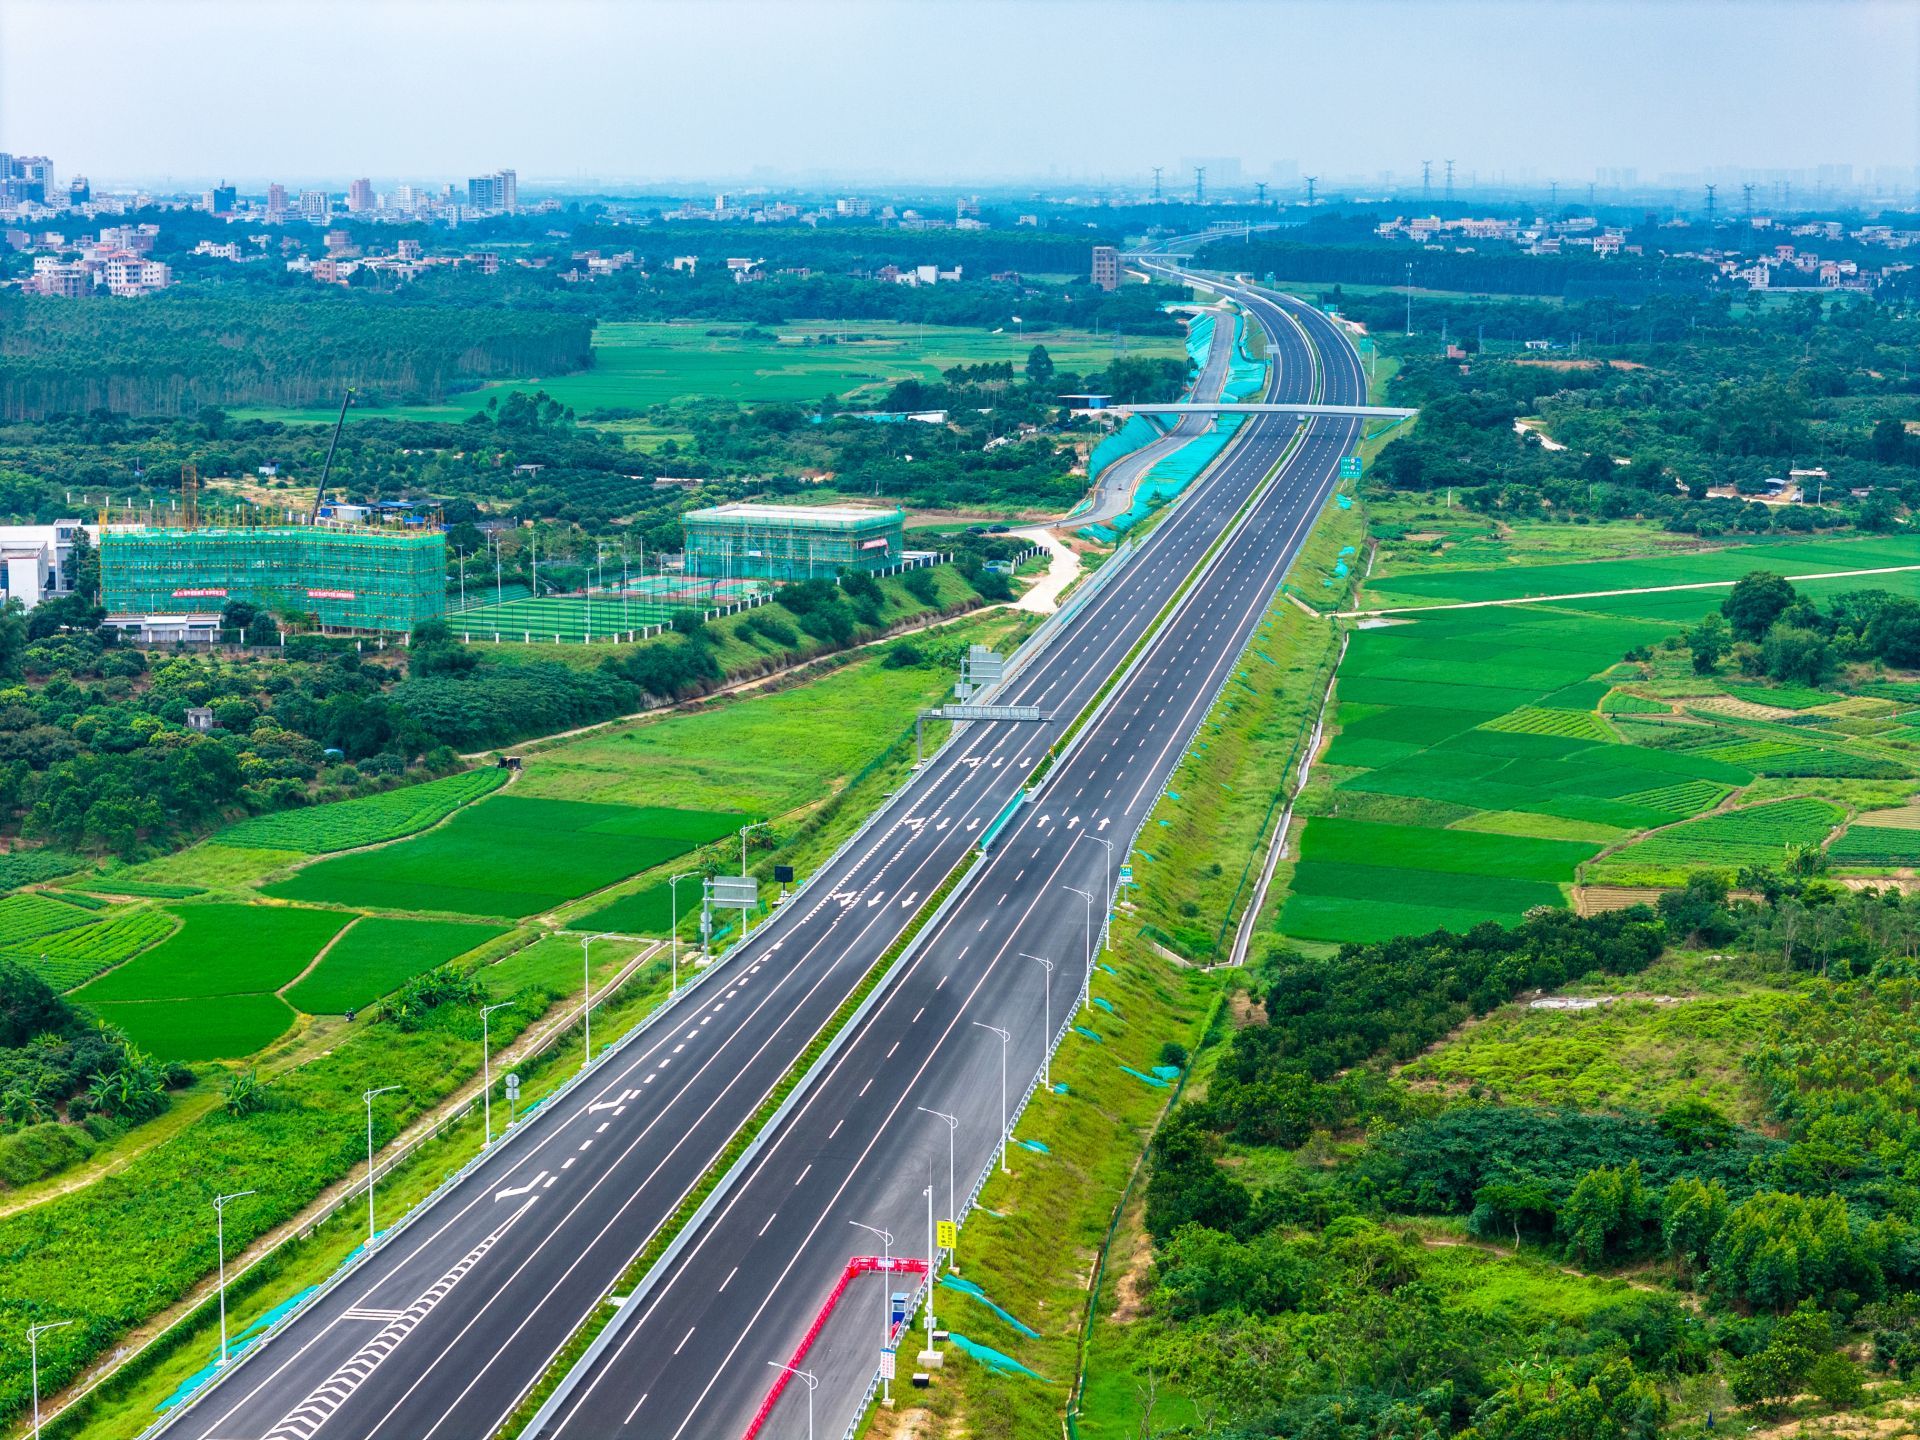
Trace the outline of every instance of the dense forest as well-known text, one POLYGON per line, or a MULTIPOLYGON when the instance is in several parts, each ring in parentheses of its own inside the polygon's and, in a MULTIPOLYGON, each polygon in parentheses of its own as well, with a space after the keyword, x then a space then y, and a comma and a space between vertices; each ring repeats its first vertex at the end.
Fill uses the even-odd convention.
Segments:
POLYGON ((1282 952, 1256 975, 1257 1018, 1234 1032, 1204 1097, 1179 1106, 1157 1134, 1145 1219, 1156 1245, 1151 1290, 1153 1371, 1194 1403, 1208 1433, 1247 1437, 1651 1437, 1671 1417, 1675 1396, 1688 1396, 1695 1424, 1714 1391, 1762 1416, 1796 1395, 1833 1409, 1859 1403, 1866 1367, 1906 1379, 1920 1360, 1920 1200, 1909 1149, 1920 1117, 1910 1077, 1920 914, 1911 900, 1760 870, 1700 878, 1647 909, 1590 917, 1540 911, 1512 930, 1493 925, 1346 948, 1324 960, 1282 952), (1692 1098, 1649 1112, 1559 1108, 1406 1084, 1393 1070, 1516 995, 1645 971, 1671 942, 1735 949, 1710 960, 1768 983, 1767 1024, 1741 1045, 1748 1082, 1764 1097, 1764 1127, 1692 1098), (1572 1325, 1535 1314, 1520 1270, 1503 1306, 1458 1304, 1438 1245, 1478 1245, 1483 1254, 1544 1256, 1571 1273, 1637 1277, 1572 1325))
POLYGON ((582 317, 528 310, 408 303, 404 298, 338 295, 310 286, 298 294, 262 296, 180 287, 130 303, 104 296, 75 301, 0 293, 0 419, 17 420, 102 410, 175 416, 193 414, 205 406, 329 404, 348 386, 376 386, 429 401, 483 379, 579 369, 590 362, 590 322, 582 317))
POLYGON ((1420 419, 1385 448, 1372 472, 1375 482, 1403 491, 1445 492, 1474 508, 1609 518, 1634 514, 1662 520, 1675 530, 1707 534, 1835 527, 1893 528, 1900 508, 1920 501, 1920 443, 1905 428, 1920 381, 1911 364, 1920 322, 1892 306, 1815 296, 1740 306, 1728 297, 1662 297, 1639 305, 1418 298, 1413 337, 1404 336, 1404 296, 1347 294, 1334 287, 1320 298, 1366 328, 1401 365, 1388 385, 1389 399, 1421 407, 1420 419), (1817 467, 1828 471, 1823 507, 1758 505, 1766 480, 1817 467), (1437 356, 1442 328, 1465 360, 1437 356), (1556 347, 1543 355, 1520 348, 1529 339, 1556 347), (1522 418, 1537 419, 1537 435, 1515 427, 1522 418), (1723 486, 1734 494, 1710 499, 1706 491, 1723 486))
MULTIPOLYGON (((85 591, 23 613, 14 604, 0 611, 0 831, 70 850, 132 858, 177 845, 229 819, 356 795, 457 767, 456 751, 482 750, 635 712, 646 704, 708 692, 727 677, 717 653, 721 638, 692 611, 678 616, 671 632, 611 651, 592 668, 465 647, 439 620, 417 628, 405 649, 363 653, 352 641, 291 634, 279 653, 258 659, 155 654, 113 643, 113 632, 94 630, 103 614, 85 591), (186 725, 188 707, 210 707, 215 727, 204 735, 186 725)), ((879 582, 863 574, 781 587, 774 602, 725 621, 730 638, 749 648, 762 668, 845 647, 941 603, 932 572, 924 569, 879 582)), ((968 603, 1009 598, 1008 581, 983 565, 1011 546, 983 538, 955 558, 968 603)), ((236 638, 268 646, 281 638, 275 619, 235 602, 228 607, 236 638)))

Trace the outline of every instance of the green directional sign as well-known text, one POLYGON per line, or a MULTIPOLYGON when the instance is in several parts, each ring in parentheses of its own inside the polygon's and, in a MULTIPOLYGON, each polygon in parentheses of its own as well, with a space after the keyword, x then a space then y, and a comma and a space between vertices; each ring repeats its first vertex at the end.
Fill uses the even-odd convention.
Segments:
POLYGON ((1357 456, 1348 456, 1343 458, 1340 464, 1340 478, 1345 479, 1357 479, 1362 476, 1363 466, 1361 458, 1357 456))

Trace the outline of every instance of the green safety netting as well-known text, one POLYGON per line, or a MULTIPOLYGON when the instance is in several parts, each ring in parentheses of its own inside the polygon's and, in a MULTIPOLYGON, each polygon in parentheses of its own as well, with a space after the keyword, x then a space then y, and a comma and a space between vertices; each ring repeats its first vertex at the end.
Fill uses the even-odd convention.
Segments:
POLYGON ((1147 417, 1135 415, 1094 447, 1089 457, 1088 470, 1089 480, 1097 480, 1108 466, 1159 438, 1163 432, 1157 424, 1147 417))
MULTIPOLYGON (((1217 458, 1245 419, 1239 415, 1217 417, 1208 433, 1191 441, 1171 455, 1156 463, 1138 484, 1129 510, 1102 524, 1083 527, 1080 533, 1102 543, 1110 543, 1161 505, 1179 494, 1217 458)), ((1239 317, 1230 317, 1234 328, 1233 349, 1220 399, 1228 403, 1239 403, 1262 393, 1266 379, 1266 365, 1247 354, 1244 345, 1244 326, 1239 317)), ((1213 339, 1213 316, 1203 316, 1190 328, 1188 351, 1202 371, 1213 339)))
POLYGON ((949 1332, 949 1340, 966 1355, 1000 1373, 1020 1373, 1047 1383, 1045 1378, 1010 1357, 955 1332, 949 1332))

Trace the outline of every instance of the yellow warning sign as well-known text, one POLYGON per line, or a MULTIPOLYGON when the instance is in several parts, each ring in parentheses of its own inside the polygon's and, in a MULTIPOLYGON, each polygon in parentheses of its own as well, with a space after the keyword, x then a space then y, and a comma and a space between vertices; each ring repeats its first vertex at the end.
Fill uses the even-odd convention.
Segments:
POLYGON ((942 1220, 937 1223, 937 1243, 940 1249, 952 1250, 957 1247, 957 1225, 951 1220, 942 1220))

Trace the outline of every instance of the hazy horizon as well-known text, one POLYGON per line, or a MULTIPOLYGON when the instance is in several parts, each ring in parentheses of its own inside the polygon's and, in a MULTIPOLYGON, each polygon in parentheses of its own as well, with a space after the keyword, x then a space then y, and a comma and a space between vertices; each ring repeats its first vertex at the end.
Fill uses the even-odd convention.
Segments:
POLYGON ((1701 0, 1367 0, 1265 5, 1219 0, 896 0, 542 0, 340 0, 328 5, 239 0, 0 0, 0 150, 51 155, 59 176, 151 185, 370 177, 431 183, 512 166, 526 187, 604 183, 1136 184, 1161 164, 1171 192, 1191 187, 1190 160, 1216 156, 1208 188, 1221 193, 1262 178, 1288 184, 1289 168, 1363 186, 1418 177, 1421 159, 1455 158, 1457 183, 1582 186, 1602 170, 1634 169, 1643 187, 1680 173, 1851 165, 1855 182, 1920 163, 1920 5, 1906 0, 1701 0))

